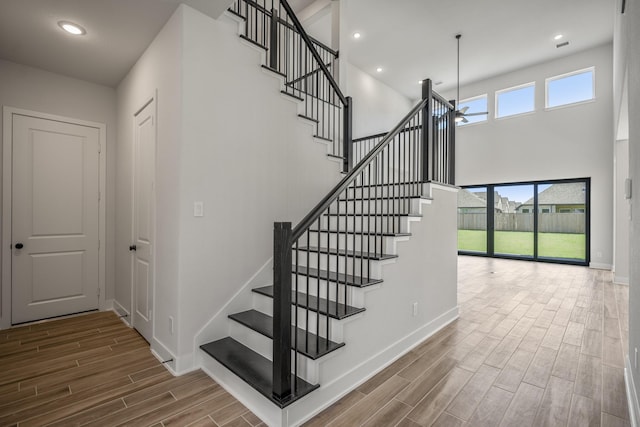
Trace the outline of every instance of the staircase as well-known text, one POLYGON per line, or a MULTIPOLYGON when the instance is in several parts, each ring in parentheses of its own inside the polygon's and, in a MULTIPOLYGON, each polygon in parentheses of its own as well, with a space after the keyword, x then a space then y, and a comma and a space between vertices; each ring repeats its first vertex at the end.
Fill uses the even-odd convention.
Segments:
POLYGON ((237 0, 228 12, 245 21, 243 38, 265 50, 267 61, 265 68, 284 77, 282 92, 300 101, 300 116, 316 124, 316 137, 328 141, 330 149, 329 156, 341 159, 345 177, 294 227, 288 222, 274 223, 273 285, 252 288, 253 305, 228 316, 232 335, 200 346, 203 351, 256 390, 279 408, 285 408, 317 389, 321 362, 335 352, 348 351, 349 343, 343 340, 346 322, 359 321, 366 309, 366 290, 383 286, 384 265, 398 261, 396 242, 411 238, 410 223, 421 219, 421 205, 431 203, 425 188, 432 182, 452 185, 454 181, 454 106, 432 91, 430 79, 423 82, 423 99, 389 133, 356 140, 351 139, 352 101, 341 93, 335 78, 337 53, 307 35, 285 0, 237 0))

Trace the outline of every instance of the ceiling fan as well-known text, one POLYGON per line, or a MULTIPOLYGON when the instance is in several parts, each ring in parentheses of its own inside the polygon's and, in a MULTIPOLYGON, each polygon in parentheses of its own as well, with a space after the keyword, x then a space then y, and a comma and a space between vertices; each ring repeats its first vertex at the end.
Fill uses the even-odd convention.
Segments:
MULTIPOLYGON (((466 117, 482 115, 486 115, 489 113, 485 111, 486 112, 465 113, 469 109, 469 105, 461 109, 457 109, 455 113, 455 122, 469 123, 466 117)), ((460 40, 462 36, 461 34, 456 34, 457 44, 457 86, 456 107, 460 101, 460 40)))

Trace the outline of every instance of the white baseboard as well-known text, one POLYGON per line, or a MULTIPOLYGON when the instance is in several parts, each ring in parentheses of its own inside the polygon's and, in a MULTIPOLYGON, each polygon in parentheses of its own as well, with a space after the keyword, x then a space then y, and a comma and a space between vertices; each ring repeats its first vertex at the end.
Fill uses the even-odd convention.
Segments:
POLYGON ((101 311, 113 311, 114 304, 114 300, 112 299, 106 299, 104 302, 102 308, 101 306, 101 311))
POLYGON ((129 311, 117 301, 113 300, 112 310, 116 313, 125 324, 130 327, 132 326, 131 324, 130 315, 129 311))
POLYGON ((459 307, 456 306, 423 326, 397 341, 335 380, 326 384, 321 384, 320 388, 312 393, 307 397, 285 409, 285 418, 293 425, 301 425, 322 411, 387 367, 399 358, 423 342, 459 317, 459 307), (322 402, 317 404, 314 402, 322 402))
POLYGON ((640 406, 633 376, 632 372, 631 363, 628 355, 625 359, 625 365, 624 374, 627 398, 628 402, 630 421, 631 427, 639 427, 638 422, 640 419, 640 406))
POLYGON ((606 270, 610 270, 612 269, 612 265, 611 264, 603 263, 597 263, 591 262, 589 265, 590 268, 595 269, 606 270))
POLYGON ((257 416, 270 427, 285 427, 288 425, 287 421, 284 417, 284 411, 278 407, 241 379, 213 358, 206 355, 199 354, 197 363, 202 370, 224 389, 228 392, 236 399, 252 411, 257 416))
POLYGON ((615 284, 626 285, 628 286, 630 282, 629 279, 629 277, 626 277, 614 275, 614 277, 613 281, 615 284))

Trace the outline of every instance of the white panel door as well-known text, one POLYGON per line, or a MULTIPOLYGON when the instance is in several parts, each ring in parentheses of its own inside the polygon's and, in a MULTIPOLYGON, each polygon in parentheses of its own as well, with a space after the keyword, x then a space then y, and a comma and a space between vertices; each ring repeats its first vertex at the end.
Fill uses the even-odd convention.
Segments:
POLYGON ((99 305, 99 145, 100 132, 98 128, 15 114, 12 121, 13 134, 12 139, 12 320, 13 324, 97 309, 99 305))
POLYGON ((133 325, 147 341, 151 341, 153 330, 154 263, 153 249, 155 225, 155 200, 154 193, 156 137, 155 118, 155 102, 151 101, 136 116, 135 125, 134 148, 135 152, 133 204, 134 230, 134 243, 132 247, 134 255, 133 276, 133 325))

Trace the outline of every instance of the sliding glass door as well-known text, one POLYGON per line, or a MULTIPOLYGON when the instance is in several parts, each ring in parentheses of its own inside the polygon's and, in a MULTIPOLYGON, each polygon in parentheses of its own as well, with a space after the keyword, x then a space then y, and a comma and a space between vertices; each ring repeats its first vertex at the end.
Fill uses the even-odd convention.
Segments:
POLYGON ((537 197, 538 205, 537 215, 538 231, 538 258, 558 259, 574 261, 586 261, 586 226, 587 186, 585 182, 571 182, 569 183, 562 183, 538 185, 537 197))
POLYGON ((574 180, 542 181, 508 184, 494 184, 461 188, 458 197, 458 248, 460 253, 500 257, 580 264, 587 265, 589 260, 589 192, 590 180, 587 178, 574 180))
POLYGON ((523 212, 517 209, 526 201, 533 200, 534 192, 534 185, 503 185, 494 187, 494 201, 495 205, 494 214, 494 254, 532 258, 534 254, 534 228, 533 213, 523 212))
POLYGON ((461 189, 458 194, 458 246, 459 250, 477 254, 486 254, 487 248, 487 191, 486 187, 472 187, 474 188, 461 189))

